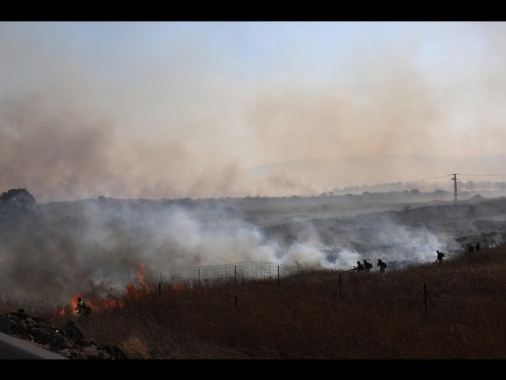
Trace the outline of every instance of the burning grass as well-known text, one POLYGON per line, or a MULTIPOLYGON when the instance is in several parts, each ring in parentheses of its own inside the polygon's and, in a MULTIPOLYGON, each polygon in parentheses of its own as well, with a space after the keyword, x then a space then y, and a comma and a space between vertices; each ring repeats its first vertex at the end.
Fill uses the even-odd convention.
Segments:
MULTIPOLYGON (((119 344, 132 358, 146 359, 154 356, 163 359, 506 359, 506 245, 473 253, 464 253, 441 264, 425 264, 397 271, 361 273, 327 270, 315 270, 273 280, 236 282, 232 280, 213 283, 145 283, 139 270, 139 286, 129 285, 121 297, 113 300, 103 299, 86 300, 94 309, 90 317, 78 319, 85 335, 104 343, 119 344)), ((70 316, 38 305, 42 316, 57 326, 70 316)), ((16 305, 12 300, 0 299, 0 313, 22 307, 29 311, 31 305, 16 305)))

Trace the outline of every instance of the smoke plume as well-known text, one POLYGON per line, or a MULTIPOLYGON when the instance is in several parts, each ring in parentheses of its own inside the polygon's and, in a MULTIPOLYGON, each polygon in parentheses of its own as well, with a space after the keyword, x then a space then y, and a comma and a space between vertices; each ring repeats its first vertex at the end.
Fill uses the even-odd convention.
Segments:
MULTIPOLYGON (((386 155, 409 154, 439 157, 477 156, 481 154, 504 154, 504 65, 505 53, 500 44, 505 23, 174 23, 4 23, 0 25, 1 82, 0 99, 0 189, 28 188, 40 202, 67 201, 102 196, 129 199, 148 199, 309 195, 339 187, 434 177, 456 172, 469 173, 468 167, 443 167, 440 160, 431 166, 401 165, 358 166, 349 156, 369 155, 378 159, 386 155), (253 176, 251 170, 271 163, 321 159, 347 160, 338 170, 313 170, 311 176, 284 168, 264 176, 253 176), (383 37, 388 28, 399 28, 399 32, 383 37), (300 38, 297 27, 309 39, 300 38)), ((477 174, 502 174, 489 171, 490 167, 482 166, 477 174)))
MULTIPOLYGON (((69 298, 77 294, 89 294, 124 289, 128 283, 137 283, 136 274, 141 266, 148 276, 170 280, 166 277, 171 270, 251 262, 269 262, 274 264, 296 266, 307 269, 350 269, 364 258, 373 263, 379 258, 395 266, 433 261, 436 248, 449 252, 460 248, 452 236, 435 233, 422 226, 414 229, 400 225, 385 213, 380 222, 364 213, 360 221, 360 227, 336 231, 336 221, 304 220, 262 228, 257 224, 248 222, 243 210, 232 201, 183 202, 139 200, 119 200, 102 198, 71 202, 57 202, 44 205, 45 219, 34 225, 27 231, 3 235, 0 250, 0 292, 29 297, 69 298), (361 230, 368 228, 365 239, 361 230)), ((269 213, 264 212, 267 221, 269 213)))

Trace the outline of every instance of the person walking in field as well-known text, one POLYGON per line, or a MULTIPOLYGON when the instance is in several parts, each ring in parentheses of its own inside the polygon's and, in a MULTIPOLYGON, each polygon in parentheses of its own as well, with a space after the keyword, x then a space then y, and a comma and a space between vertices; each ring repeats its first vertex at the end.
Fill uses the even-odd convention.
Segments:
POLYGON ((386 267, 387 269, 387 264, 383 261, 380 259, 378 259, 378 263, 377 264, 379 268, 380 273, 385 273, 386 267))
POLYGON ((475 247, 475 251, 480 251, 481 247, 480 248, 480 244, 481 243, 477 242, 475 247))
POLYGON ((372 264, 367 262, 368 261, 364 259, 364 264, 363 264, 365 271, 369 272, 372 267, 372 264))
POLYGON ((358 271, 363 271, 365 269, 363 264, 359 261, 357 261, 357 266, 352 268, 355 270, 358 271))
POLYGON ((440 263, 438 264, 442 264, 443 257, 445 257, 445 254, 444 253, 439 251, 438 249, 437 251, 437 259, 436 261, 440 263))

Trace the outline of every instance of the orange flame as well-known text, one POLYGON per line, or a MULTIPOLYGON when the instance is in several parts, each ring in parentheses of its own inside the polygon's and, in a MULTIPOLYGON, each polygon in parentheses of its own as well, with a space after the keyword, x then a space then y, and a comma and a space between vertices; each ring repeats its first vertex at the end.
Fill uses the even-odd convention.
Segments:
MULTIPOLYGON (((149 294, 150 290, 143 278, 145 270, 144 264, 139 264, 139 270, 137 273, 137 277, 141 287, 136 288, 133 284, 127 284, 126 290, 127 296, 138 299, 144 295, 149 294)), ((94 299, 85 299, 86 304, 91 307, 94 312, 107 309, 111 309, 125 306, 124 302, 120 300, 95 298, 94 299)), ((77 314, 76 308, 79 297, 84 298, 77 292, 71 301, 71 313, 75 315, 77 314)), ((66 312, 64 308, 55 311, 55 314, 61 316, 65 316, 66 312)))
POLYGON ((56 316, 63 317, 67 314, 66 313, 65 308, 61 308, 56 310, 52 313, 56 316))
POLYGON ((71 309, 74 314, 77 314, 76 308, 78 301, 77 299, 81 296, 78 294, 76 294, 72 300, 71 305, 71 309))
POLYGON ((135 299, 138 299, 144 295, 149 294, 150 290, 148 286, 145 282, 143 278, 144 273, 145 269, 144 264, 140 264, 139 266, 139 270, 137 274, 138 279, 141 287, 137 288, 131 284, 127 285, 127 295, 135 299))
POLYGON ((145 268, 144 264, 140 264, 139 266, 139 270, 137 274, 138 279, 141 286, 145 286, 146 285, 143 279, 144 274, 145 272, 145 268))

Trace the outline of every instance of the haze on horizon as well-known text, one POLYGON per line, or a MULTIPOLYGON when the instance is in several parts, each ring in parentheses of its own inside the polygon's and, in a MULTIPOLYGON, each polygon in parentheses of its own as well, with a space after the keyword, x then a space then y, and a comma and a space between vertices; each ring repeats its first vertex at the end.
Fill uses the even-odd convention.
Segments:
MULTIPOLYGON (((248 174, 250 168, 282 161, 332 159, 354 155, 375 155, 410 154, 439 157, 458 157, 505 154, 506 48, 502 42, 506 29, 505 22, 0 22, 0 193, 13 188, 26 188, 39 202, 62 201, 102 196, 139 199, 303 195, 322 192, 315 184, 294 172, 281 170, 261 179, 248 174)), ((336 187, 366 183, 384 175, 402 181, 447 174, 446 168, 432 167, 433 173, 385 167, 385 172, 360 173, 350 160, 336 175, 336 187)))

